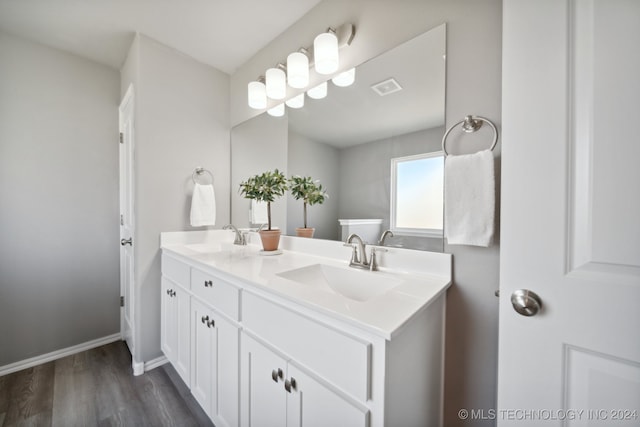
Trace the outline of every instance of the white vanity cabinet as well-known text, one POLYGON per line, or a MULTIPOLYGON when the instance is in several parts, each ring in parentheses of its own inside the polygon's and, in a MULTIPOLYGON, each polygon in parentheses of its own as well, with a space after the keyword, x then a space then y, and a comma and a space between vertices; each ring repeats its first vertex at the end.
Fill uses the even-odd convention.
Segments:
MULTIPOLYGON (((399 290, 365 303, 310 289, 295 281, 282 281, 278 273, 318 262, 318 258, 308 258, 293 251, 274 259, 237 250, 228 256, 200 255, 203 245, 175 246, 164 249, 162 260, 162 348, 170 362, 179 370, 194 396, 216 426, 241 427, 280 426, 292 427, 329 426, 354 427, 417 426, 442 426, 445 294, 450 278, 445 275, 451 258, 441 254, 406 254, 408 258, 443 260, 442 276, 403 276, 399 290), (189 363, 184 363, 184 354, 189 354, 189 363), (317 298, 313 303, 304 298, 317 298)), ((398 277, 381 273, 378 277, 398 277)))
POLYGON ((245 291, 242 298, 241 383, 241 419, 243 427, 252 427, 264 425, 309 426, 381 427, 386 426, 442 426, 442 377, 444 334, 444 294, 439 297, 419 313, 389 340, 365 332, 346 323, 326 318, 295 304, 245 291))
POLYGON ((191 393, 205 411, 214 422, 216 426, 238 426, 238 390, 239 328, 216 311, 194 298, 192 302, 191 314, 192 322, 191 335, 192 349, 191 393))
POLYGON ((340 394, 329 384, 313 377, 310 373, 278 353, 267 345, 258 341, 244 332, 242 338, 242 427, 278 426, 297 427, 345 426, 366 427, 368 418, 368 410, 352 402, 350 398, 340 394))
POLYGON ((239 311, 239 289, 220 280, 185 262, 166 254, 162 254, 161 305, 161 348, 168 360, 172 364, 195 398, 217 427, 234 427, 239 425, 239 351, 240 329, 237 322, 239 311))
POLYGON ((161 349, 169 361, 174 367, 184 382, 189 386, 190 378, 191 349, 190 342, 190 325, 191 321, 190 302, 190 295, 185 288, 189 283, 189 268, 182 264, 176 264, 169 260, 165 269, 167 274, 163 274, 161 285, 161 349))

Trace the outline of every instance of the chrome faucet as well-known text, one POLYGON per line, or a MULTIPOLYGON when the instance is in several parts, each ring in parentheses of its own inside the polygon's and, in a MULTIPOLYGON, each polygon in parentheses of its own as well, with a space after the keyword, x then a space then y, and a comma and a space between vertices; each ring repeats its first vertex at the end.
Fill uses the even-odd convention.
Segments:
POLYGON ((245 233, 241 232, 232 224, 228 224, 223 227, 223 230, 232 229, 235 233, 235 238, 233 244, 238 245, 247 245, 246 237, 245 233))
POLYGON ((385 246, 385 241, 387 237, 394 237, 394 235, 391 230, 385 230, 382 234, 378 242, 378 246, 385 246))
POLYGON ((360 236, 352 232, 348 237, 344 245, 344 246, 348 246, 353 248, 352 256, 350 262, 349 266, 351 267, 369 269, 369 264, 367 260, 366 249, 366 245, 360 236), (352 241, 356 239, 357 244, 353 244, 352 241))

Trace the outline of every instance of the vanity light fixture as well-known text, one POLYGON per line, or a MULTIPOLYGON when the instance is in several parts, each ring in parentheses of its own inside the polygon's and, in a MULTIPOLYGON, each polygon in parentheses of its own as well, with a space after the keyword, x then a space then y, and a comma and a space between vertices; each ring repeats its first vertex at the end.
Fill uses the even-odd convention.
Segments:
POLYGON ((304 92, 300 94, 292 98, 291 98, 285 102, 286 106, 296 109, 301 108, 304 106, 304 101, 305 97, 304 92))
POLYGON ((267 110, 268 114, 274 117, 281 117, 284 115, 285 111, 285 104, 280 104, 267 110))
POLYGON ((327 93, 327 83, 326 81, 308 90, 307 93, 308 96, 313 99, 321 99, 326 97, 327 93))
POLYGON ((355 67, 339 74, 332 78, 332 82, 339 87, 347 87, 353 84, 355 80, 355 67))
POLYGON ((287 82, 290 87, 298 89, 302 89, 308 86, 309 82, 309 59, 307 55, 307 50, 301 47, 300 51, 294 52, 288 55, 287 60, 287 82))
POLYGON ((266 91, 265 80, 264 76, 260 76, 257 81, 253 81, 248 84, 248 104, 251 108, 258 109, 262 109, 266 108, 267 104, 267 98, 266 91))
POLYGON ((330 27, 327 32, 319 34, 314 40, 314 66, 317 73, 325 75, 331 74, 337 71, 339 66, 339 56, 338 39, 335 30, 330 27))
POLYGON ((283 64, 278 64, 276 67, 267 69, 266 74, 266 93, 269 98, 276 100, 280 100, 285 98, 286 94, 286 75, 283 69, 285 68, 283 64))
MULTIPOLYGON (((314 67, 317 74, 326 75, 334 74, 338 70, 339 62, 339 49, 351 44, 355 34, 355 28, 353 24, 348 23, 340 26, 336 29, 330 28, 325 32, 318 35, 314 40, 313 46, 306 48, 301 48, 287 56, 286 65, 279 63, 276 67, 267 69, 264 78, 248 84, 248 103, 251 108, 264 110, 267 106, 267 98, 275 100, 281 100, 287 97, 287 84, 293 89, 305 89, 309 85, 310 77, 310 67, 314 67)), ((325 82, 308 90, 307 93, 311 98, 318 99, 324 98, 327 94, 327 84, 325 82)), ((350 82, 346 77, 335 76, 334 84, 341 86, 347 86, 353 83, 354 74, 352 74, 350 82)), ((299 105, 304 105, 304 97, 292 100, 286 104, 299 105)), ((352 73, 356 70, 349 70, 352 73)), ((291 108, 301 108, 292 106, 291 108)))

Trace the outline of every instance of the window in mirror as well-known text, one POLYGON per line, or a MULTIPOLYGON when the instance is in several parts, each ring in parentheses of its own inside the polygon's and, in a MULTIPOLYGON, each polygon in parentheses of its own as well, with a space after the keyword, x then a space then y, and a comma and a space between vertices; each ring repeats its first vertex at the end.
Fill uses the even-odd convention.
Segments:
POLYGON ((443 228, 443 192, 444 156, 442 152, 435 152, 391 159, 391 228, 394 233, 400 234, 419 235, 441 237, 443 228))

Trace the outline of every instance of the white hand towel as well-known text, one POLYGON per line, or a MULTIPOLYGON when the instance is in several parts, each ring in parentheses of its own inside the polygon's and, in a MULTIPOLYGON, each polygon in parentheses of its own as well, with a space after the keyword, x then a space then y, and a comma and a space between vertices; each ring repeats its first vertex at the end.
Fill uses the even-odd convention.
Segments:
POLYGON ((445 236, 450 244, 488 247, 492 243, 494 231, 495 191, 494 164, 493 155, 489 149, 468 155, 447 156, 445 162, 445 198, 445 236))
POLYGON ((216 205, 213 185, 203 185, 196 183, 194 187, 190 215, 191 226, 197 227, 202 226, 211 226, 215 225, 216 217, 216 205))
POLYGON ((254 224, 259 225, 268 223, 267 203, 258 201, 251 199, 251 205, 250 209, 251 223, 254 224))

